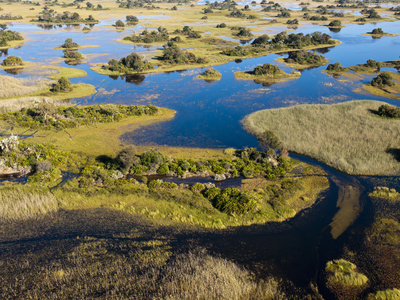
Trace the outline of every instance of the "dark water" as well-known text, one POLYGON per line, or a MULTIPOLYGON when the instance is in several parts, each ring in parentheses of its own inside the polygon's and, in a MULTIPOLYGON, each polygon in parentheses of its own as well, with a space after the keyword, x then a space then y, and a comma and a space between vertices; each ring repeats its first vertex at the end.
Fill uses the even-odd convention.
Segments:
MULTIPOLYGON (((116 39, 129 35, 130 31, 117 32, 113 29, 96 29, 86 34, 80 31, 81 27, 64 26, 43 30, 32 24, 16 24, 9 29, 23 32, 28 40, 22 47, 1 52, 2 57, 9 55, 21 56, 23 60, 45 63, 56 62, 62 55, 62 51, 52 49, 63 43, 67 37, 82 45, 99 45, 99 47, 79 50, 88 58, 76 67, 87 71, 88 77, 71 79, 73 83, 82 82, 94 85, 98 91, 95 95, 74 100, 81 104, 113 103, 130 104, 152 104, 177 110, 177 114, 173 120, 147 127, 136 132, 126 134, 123 138, 127 143, 199 147, 236 147, 256 146, 256 139, 242 129, 240 121, 245 115, 261 109, 274 108, 307 103, 334 103, 358 99, 372 99, 384 101, 396 105, 398 101, 369 95, 361 95, 353 92, 355 85, 340 82, 321 73, 326 67, 321 67, 302 71, 302 78, 266 87, 251 81, 239 81, 234 79, 233 72, 253 69, 256 65, 273 62, 280 55, 272 55, 235 62, 215 67, 222 75, 221 81, 209 83, 195 78, 201 69, 162 74, 111 78, 91 71, 90 64, 107 61, 112 58, 120 58, 133 52, 146 53, 155 51, 156 47, 143 47, 116 43, 116 39), (103 89, 113 94, 102 93, 99 89, 103 89)), ((311 280, 321 283, 321 272, 327 260, 337 258, 350 233, 349 230, 335 241, 331 238, 328 226, 337 210, 336 205, 338 190, 335 184, 331 182, 332 187, 316 205, 283 224, 273 224, 259 225, 225 231, 212 236, 198 238, 213 251, 249 266, 256 272, 263 275, 271 273, 292 281, 295 285, 306 287, 311 280)), ((399 59, 400 38, 396 37, 373 38, 361 34, 379 27, 390 33, 400 33, 400 22, 386 22, 377 24, 349 25, 337 32, 330 32, 328 28, 321 26, 301 26, 293 32, 311 33, 317 31, 329 34, 343 43, 338 46, 319 50, 331 63, 339 62, 344 66, 364 63, 369 59, 384 61, 399 59)), ((354 227, 368 226, 369 218, 367 193, 379 178, 360 178, 344 175, 323 165, 330 178, 334 177, 343 183, 357 182, 365 188, 360 200, 365 207, 354 227)), ((372 76, 355 82, 357 86, 370 81, 372 76)), ((32 76, 22 72, 14 76, 19 77, 32 76)), ((397 182, 397 178, 389 177, 386 182, 397 182)), ((107 20, 102 24, 111 24, 117 20, 107 20)), ((281 65, 286 72, 291 70, 281 65)), ((314 162, 301 156, 307 162, 314 162)), ((323 291, 328 298, 330 293, 323 291)))

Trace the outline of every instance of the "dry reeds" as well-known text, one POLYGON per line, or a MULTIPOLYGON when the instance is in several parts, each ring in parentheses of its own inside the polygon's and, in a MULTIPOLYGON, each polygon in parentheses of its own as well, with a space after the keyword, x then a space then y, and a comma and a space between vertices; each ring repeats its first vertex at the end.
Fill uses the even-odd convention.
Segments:
POLYGON ((31 219, 39 217, 43 215, 57 211, 58 205, 56 198, 49 192, 31 191, 24 187, 16 187, 4 188, 0 190, 0 221, 6 222, 31 219))
POLYGON ((398 175, 400 170, 400 120, 381 118, 373 113, 384 103, 376 101, 353 101, 332 105, 301 105, 285 108, 265 110, 256 112, 246 117, 243 121, 245 129, 256 136, 267 130, 272 130, 282 141, 284 147, 291 151, 309 156, 337 169, 350 174, 375 175, 398 175))
POLYGON ((25 95, 39 91, 45 89, 49 87, 50 81, 45 80, 41 79, 20 79, 9 76, 0 76, 0 98, 5 98, 16 97, 25 95))

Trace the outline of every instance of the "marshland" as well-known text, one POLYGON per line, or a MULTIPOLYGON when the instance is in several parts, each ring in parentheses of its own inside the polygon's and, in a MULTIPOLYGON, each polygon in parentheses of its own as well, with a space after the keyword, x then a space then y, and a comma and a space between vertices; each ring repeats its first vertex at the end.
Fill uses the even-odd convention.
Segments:
POLYGON ((398 3, 341 2, 246 1, 238 3, 226 0, 221 2, 171 1, 0 2, 0 79, 1 169, 0 204, 0 231, 1 298, 6 299, 97 298, 114 299, 398 299, 400 286, 398 266, 399 236, 399 114, 396 109, 400 88, 398 50, 400 29, 398 3))

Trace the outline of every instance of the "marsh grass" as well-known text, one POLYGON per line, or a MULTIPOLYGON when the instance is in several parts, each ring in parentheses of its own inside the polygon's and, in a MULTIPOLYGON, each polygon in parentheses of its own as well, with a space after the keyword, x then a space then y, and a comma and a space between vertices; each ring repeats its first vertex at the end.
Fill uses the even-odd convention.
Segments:
POLYGON ((4 222, 8 222, 20 220, 24 220, 41 217, 47 214, 56 212, 58 209, 58 204, 56 198, 49 192, 45 192, 38 190, 34 190, 28 187, 20 186, 11 187, 4 187, 0 189, 0 221, 4 222))
POLYGON ((400 200, 400 194, 394 189, 390 189, 386 187, 375 187, 373 191, 373 192, 370 193, 369 196, 374 197, 386 199, 394 201, 396 201, 400 200))
POLYGON ((350 174, 377 175, 399 175, 400 167, 399 158, 396 154, 400 143, 400 121, 381 118, 374 114, 382 103, 375 101, 354 101, 345 103, 330 105, 301 105, 292 107, 259 111, 245 117, 243 124, 246 130, 255 135, 259 134, 267 130, 272 130, 282 141, 284 147, 291 151, 312 157, 332 167, 350 174))
POLYGON ((388 289, 381 291, 379 291, 373 294, 369 294, 368 296, 368 300, 395 300, 400 299, 400 290, 395 288, 393 289, 388 289))
POLYGON ((18 111, 23 108, 30 108, 40 103, 46 102, 47 103, 52 103, 57 106, 64 104, 62 102, 52 101, 54 100, 48 97, 22 97, 24 98, 8 99, 8 101, 0 101, 0 113, 2 113, 13 112, 18 111))
MULTIPOLYGON (((227 299, 231 300, 248 299, 284 299, 285 295, 280 291, 278 282, 274 279, 270 278, 264 281, 258 281, 245 269, 232 262, 220 257, 208 255, 204 249, 196 249, 173 256, 168 240, 155 238, 151 239, 128 235, 128 239, 108 239, 89 237, 84 237, 77 241, 70 241, 78 244, 67 251, 53 258, 44 257, 41 263, 35 262, 39 259, 31 255, 16 263, 19 269, 15 276, 5 276, 0 284, 0 295, 4 299, 14 298, 23 299, 170 299, 227 299)), ((17 267, 10 263, 11 268, 17 267)))
POLYGON ((9 76, 0 76, 0 98, 7 98, 25 95, 37 92, 44 89, 49 87, 51 83, 42 80, 36 79, 20 79, 9 76))

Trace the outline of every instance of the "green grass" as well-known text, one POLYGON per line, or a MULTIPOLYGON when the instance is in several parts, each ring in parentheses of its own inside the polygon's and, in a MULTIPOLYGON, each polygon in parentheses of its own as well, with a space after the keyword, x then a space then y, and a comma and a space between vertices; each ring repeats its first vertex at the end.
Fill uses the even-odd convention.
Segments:
POLYGON ((400 200, 400 193, 399 193, 394 189, 390 189, 386 187, 375 187, 373 191, 368 195, 371 197, 373 197, 385 199, 396 201, 400 200))
POLYGON ((369 294, 368 296, 368 300, 396 300, 400 299, 400 290, 395 288, 393 289, 388 289, 381 291, 379 291, 373 294, 369 294))
POLYGON ((328 262, 325 269, 328 274, 328 281, 332 283, 337 283, 349 287, 349 286, 354 287, 359 287, 364 285, 368 282, 368 278, 364 275, 360 273, 356 272, 356 266, 352 263, 343 259, 335 260, 328 262))
POLYGON ((313 67, 317 67, 325 65, 329 63, 330 62, 326 59, 325 58, 322 62, 314 64, 308 64, 290 63, 286 63, 284 59, 285 58, 277 58, 275 60, 281 63, 283 63, 288 67, 299 70, 313 67))
POLYGON ((253 80, 261 82, 272 83, 270 84, 274 83, 283 82, 290 79, 295 79, 300 77, 302 73, 298 72, 294 72, 290 74, 283 72, 285 71, 280 71, 278 74, 272 75, 267 74, 263 75, 255 75, 250 72, 244 71, 234 72, 235 79, 246 80, 253 80))
POLYGON ((375 175, 397 175, 400 169, 400 163, 396 154, 399 150, 400 138, 400 120, 392 120, 376 116, 372 111, 376 111, 383 102, 371 101, 353 101, 345 103, 330 105, 302 105, 285 108, 265 110, 256 112, 246 117, 243 121, 244 128, 255 136, 267 130, 272 130, 282 141, 284 147, 291 151, 306 155, 316 159, 332 167, 350 174, 375 175))

